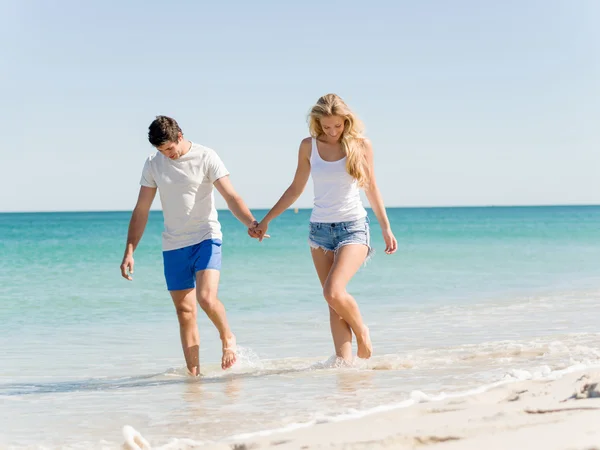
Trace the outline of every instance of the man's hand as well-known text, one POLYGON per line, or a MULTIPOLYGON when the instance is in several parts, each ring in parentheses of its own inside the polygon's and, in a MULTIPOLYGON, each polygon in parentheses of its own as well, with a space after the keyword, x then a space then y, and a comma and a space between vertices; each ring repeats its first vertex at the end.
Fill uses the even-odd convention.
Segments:
POLYGON ((255 230, 256 226, 258 226, 258 223, 255 219, 248 228, 248 235, 252 238, 258 238, 260 237, 256 231, 255 230))
POLYGON ((129 254, 126 254, 123 259, 121 266, 120 265, 122 277, 128 280, 132 280, 131 276, 134 272, 134 260, 133 255, 129 254))
POLYGON ((269 223, 263 220, 262 222, 258 224, 254 227, 253 231, 261 243, 264 238, 270 238, 270 237, 267 233, 269 223))
POLYGON ((248 235, 253 238, 259 239, 260 243, 265 238, 270 238, 270 236, 266 233, 268 226, 269 225, 265 225, 261 226, 258 222, 254 221, 251 226, 251 227, 248 228, 248 235))
POLYGON ((156 187, 141 186, 136 206, 133 210, 128 229, 127 241, 121 266, 120 265, 122 277, 128 280, 132 280, 131 274, 134 272, 134 263, 133 254, 142 236, 148 220, 150 208, 155 197, 157 191, 156 187))

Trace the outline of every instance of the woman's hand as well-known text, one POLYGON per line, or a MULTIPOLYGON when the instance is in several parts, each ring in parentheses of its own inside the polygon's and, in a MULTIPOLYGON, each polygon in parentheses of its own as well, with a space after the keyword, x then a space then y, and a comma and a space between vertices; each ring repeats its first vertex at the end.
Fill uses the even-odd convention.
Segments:
POLYGON ((268 229, 268 223, 263 220, 260 224, 256 222, 252 224, 254 225, 248 229, 248 233, 250 237, 259 239, 259 243, 265 238, 271 237, 266 233, 268 229))
POLYGON ((267 222, 263 220, 254 228, 254 230, 258 235, 259 243, 260 241, 261 243, 264 238, 268 238, 270 237, 267 233, 269 222, 267 222))
POLYGON ((391 254, 395 253, 398 247, 397 241, 393 233, 392 232, 391 228, 387 229, 382 230, 383 237, 386 245, 385 253, 387 254, 391 254))

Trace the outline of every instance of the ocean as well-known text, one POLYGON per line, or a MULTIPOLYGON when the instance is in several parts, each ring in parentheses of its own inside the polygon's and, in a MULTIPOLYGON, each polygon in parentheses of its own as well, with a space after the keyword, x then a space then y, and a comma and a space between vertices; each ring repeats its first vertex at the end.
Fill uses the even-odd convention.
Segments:
MULTIPOLYGON (((240 347, 238 362, 231 371, 221 371, 218 333, 200 309, 199 314, 202 378, 186 378, 176 315, 164 283, 161 250, 162 213, 153 212, 135 257, 134 281, 121 279, 120 269, 130 212, 0 213, 0 448, 118 449, 123 443, 122 427, 130 425, 156 448, 172 449, 187 445, 222 441, 363 415, 382 409, 408 407, 417 402, 474 392, 496 384, 525 379, 555 377, 574 369, 600 365, 600 206, 552 206, 540 207, 393 208, 387 211, 400 247, 395 255, 387 255, 374 213, 369 209, 375 255, 348 285, 371 331, 375 357, 346 367, 334 361, 327 309, 312 262, 307 239, 310 210, 288 211, 270 224, 270 239, 260 243, 247 237, 245 228, 227 211, 219 211, 224 235, 220 296, 240 347)), ((253 211, 259 219, 266 212, 253 211)))

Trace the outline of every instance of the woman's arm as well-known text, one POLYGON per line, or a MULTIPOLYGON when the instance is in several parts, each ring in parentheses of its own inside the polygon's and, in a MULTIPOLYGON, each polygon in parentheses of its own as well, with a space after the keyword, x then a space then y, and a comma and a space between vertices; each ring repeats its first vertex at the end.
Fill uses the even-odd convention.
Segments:
POLYGON ((391 227, 385 208, 382 197, 377 184, 375 175, 373 151, 371 143, 368 139, 364 139, 366 166, 368 177, 368 183, 364 188, 368 200, 375 214, 380 225, 386 246, 385 252, 392 255, 397 249, 397 241, 393 234, 391 227))
POLYGON ((269 222, 277 217, 287 209, 295 202, 305 189, 310 173, 310 164, 311 138, 306 138, 301 142, 298 155, 298 162, 296 172, 293 181, 280 198, 254 230, 258 234, 260 235, 259 239, 261 242, 267 230, 269 222))

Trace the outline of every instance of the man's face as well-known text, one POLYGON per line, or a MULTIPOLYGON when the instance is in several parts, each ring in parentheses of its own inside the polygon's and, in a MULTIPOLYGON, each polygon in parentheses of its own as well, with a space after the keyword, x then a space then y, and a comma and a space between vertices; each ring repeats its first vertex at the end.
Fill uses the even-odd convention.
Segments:
POLYGON ((157 147, 156 147, 158 151, 164 155, 164 156, 173 160, 177 159, 183 155, 185 151, 183 137, 180 132, 178 136, 177 142, 168 141, 157 147))

